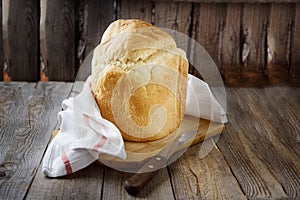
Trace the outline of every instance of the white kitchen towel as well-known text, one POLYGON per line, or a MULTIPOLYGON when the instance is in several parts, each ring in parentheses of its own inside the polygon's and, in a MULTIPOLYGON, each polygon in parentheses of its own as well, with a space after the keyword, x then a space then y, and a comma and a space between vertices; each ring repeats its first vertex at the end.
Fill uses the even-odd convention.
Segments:
POLYGON ((201 117, 201 118, 216 122, 223 123, 223 124, 227 122, 226 112, 223 108, 215 98, 210 89, 207 83, 194 76, 189 74, 188 77, 188 82, 186 102, 186 109, 185 114, 197 117, 201 117))
MULTIPOLYGON (((90 86, 90 76, 85 83, 82 91, 76 97, 67 99, 62 102, 63 111, 58 112, 58 119, 61 123, 60 131, 58 133, 50 143, 44 156, 42 170, 45 175, 49 177, 57 177, 72 173, 81 169, 89 165, 96 160, 101 153, 103 153, 118 157, 122 159, 126 159, 126 152, 124 148, 124 142, 120 132, 116 126, 102 117, 99 109, 92 93, 90 86)), ((222 123, 227 123, 226 113, 223 108, 216 100, 212 94, 207 84, 194 76, 188 75, 188 84, 186 106, 186 114, 222 123)))

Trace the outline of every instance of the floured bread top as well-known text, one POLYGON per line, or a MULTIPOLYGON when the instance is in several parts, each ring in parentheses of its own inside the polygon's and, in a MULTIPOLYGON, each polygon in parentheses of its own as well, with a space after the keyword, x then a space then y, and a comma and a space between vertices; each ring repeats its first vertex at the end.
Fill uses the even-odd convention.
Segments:
POLYGON ((176 47, 176 43, 170 35, 158 28, 148 23, 138 20, 119 20, 112 23, 107 29, 103 35, 101 42, 95 49, 92 61, 92 88, 94 95, 103 117, 112 122, 120 129, 124 140, 135 141, 151 141, 159 139, 167 135, 178 127, 184 114, 187 82, 188 64, 184 51, 176 47))

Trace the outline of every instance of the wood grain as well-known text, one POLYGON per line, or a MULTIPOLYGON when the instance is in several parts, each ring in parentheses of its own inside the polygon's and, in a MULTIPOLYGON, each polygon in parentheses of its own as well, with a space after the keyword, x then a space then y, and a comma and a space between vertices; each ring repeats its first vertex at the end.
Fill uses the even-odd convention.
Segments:
POLYGON ((75 20, 76 10, 75 12, 76 5, 74 0, 67 0, 62 3, 60 0, 42 0, 41 3, 40 39, 41 57, 41 80, 62 81, 73 81, 75 78, 77 70, 77 62, 76 27, 75 20))
POLYGON ((39 80, 39 43, 38 39, 39 35, 39 0, 31 0, 22 1, 14 0, 3 0, 2 3, 3 38, 4 64, 4 70, 5 80, 24 81, 35 81, 39 80))
POLYGON ((269 168, 273 171, 274 175, 280 182, 284 190, 291 199, 298 199, 300 195, 300 174, 299 176, 300 168, 299 162, 300 158, 299 149, 300 148, 296 139, 299 137, 300 129, 300 118, 296 117, 297 113, 297 109, 290 109, 299 107, 299 101, 297 105, 292 104, 288 97, 287 99, 285 96, 284 90, 275 90, 278 88, 273 88, 267 93, 265 93, 261 90, 256 90, 256 92, 249 91, 250 94, 242 93, 243 97, 249 101, 244 101, 250 105, 259 102, 259 106, 256 106, 251 114, 256 117, 257 115, 257 120, 263 123, 265 130, 259 128, 258 130, 266 131, 269 134, 265 134, 266 138, 261 139, 263 142, 273 147, 273 148, 262 148, 258 149, 263 151, 261 157, 264 158, 269 168), (262 96, 266 96, 266 101, 262 101, 261 99, 257 100, 257 97, 262 96), (276 105, 273 103, 266 103, 273 101, 275 96, 276 101, 276 105), (275 120, 271 118, 274 116, 278 116, 275 120), (258 114, 260 110, 263 114, 258 114), (284 107, 280 106, 287 105, 284 107))
MULTIPOLYGON (((276 97, 277 104, 271 103, 265 104, 261 103, 262 107, 258 107, 254 110, 254 114, 261 110, 265 115, 260 118, 262 122, 265 118, 264 124, 266 131, 270 132, 267 137, 269 143, 274 146, 274 150, 272 149, 267 151, 274 153, 277 159, 272 159, 270 155, 265 154, 264 156, 269 158, 265 160, 269 166, 274 172, 275 176, 281 183, 285 192, 286 192, 291 199, 298 199, 300 196, 300 174, 299 176, 300 168, 299 162, 300 158, 299 149, 299 142, 296 142, 300 132, 300 118, 295 116, 298 114, 297 109, 290 109, 299 107, 299 101, 297 105, 291 104, 290 98, 285 98, 284 90, 276 90, 278 88, 274 88, 275 90, 271 90, 267 94, 267 99, 268 98, 266 102, 270 102, 276 97), (278 116, 275 120, 271 119, 270 116, 278 116), (264 112, 265 110, 269 110, 269 112, 264 112), (291 106, 287 111, 286 109, 290 106, 291 106), (264 110, 263 108, 270 108, 264 110), (284 105, 284 107, 280 107, 284 105), (281 124, 279 127, 279 123, 281 124)), ((255 100, 258 95, 260 91, 256 93, 251 93, 250 97, 255 100)))
POLYGON ((194 29, 192 33, 192 37, 202 45, 210 55, 220 70, 221 68, 221 49, 223 33, 224 26, 224 22, 226 15, 226 8, 225 4, 214 4, 204 3, 202 4, 195 4, 194 16, 193 16, 195 23, 194 29))
POLYGON ((199 151, 202 145, 199 144, 189 148, 180 159, 169 166, 170 175, 171 175, 172 184, 176 199, 246 199, 246 197, 243 193, 238 183, 232 173, 221 152, 215 147, 205 158, 201 159, 199 157, 199 151))
POLYGON ((152 1, 150 0, 118 0, 117 3, 117 19, 138 19, 151 23, 152 21, 152 1))
MULTIPOLYGON (((220 138, 218 142, 218 146, 224 154, 224 156, 238 182, 248 199, 272 199, 276 198, 281 199, 288 199, 288 197, 283 190, 280 184, 273 175, 267 168, 263 160, 259 159, 256 154, 256 152, 249 151, 250 142, 244 139, 244 133, 245 135, 244 127, 239 127, 228 125, 228 131, 225 130, 224 134, 228 134, 225 136, 220 138)), ((235 121, 231 123, 240 123, 242 122, 235 121)), ((249 131, 246 132, 249 134, 249 131)))
MULTIPOLYGON (((187 36, 191 36, 190 35, 192 24, 192 20, 191 15, 193 11, 192 10, 192 3, 180 2, 173 2, 155 1, 154 8, 155 6, 154 19, 154 25, 160 27, 174 30, 184 34, 187 36)), ((188 58, 189 54, 189 45, 187 41, 181 39, 179 34, 177 38, 175 34, 173 35, 171 34, 174 38, 178 47, 182 49, 186 52, 188 58)), ((190 73, 193 73, 195 71, 194 67, 190 65, 189 70, 190 73)))
POLYGON ((86 57, 96 46, 100 41, 103 33, 110 23, 114 21, 115 17, 114 10, 114 1, 112 0, 104 1, 92 0, 88 0, 87 3, 87 9, 85 13, 87 17, 85 26, 86 30, 86 34, 84 43, 85 43, 84 57, 86 57))
POLYGON ((0 160, 1 168, 3 167, 2 164, 4 161, 6 155, 14 141, 16 136, 18 132, 23 131, 18 127, 22 125, 22 121, 26 114, 25 110, 23 109, 26 105, 30 99, 32 94, 33 94, 35 83, 31 83, 21 82, 20 83, 12 82, 5 83, 1 82, 0 85, 0 122, 1 126, 0 133, 0 160))
POLYGON ((267 72, 269 77, 269 81, 273 84, 283 82, 289 82, 291 78, 289 73, 290 67, 290 58, 292 30, 293 18, 295 5, 291 4, 271 4, 270 22, 268 34, 268 57, 267 72))
POLYGON ((104 168, 99 166, 94 165, 90 165, 84 169, 76 172, 70 175, 58 178, 48 178, 44 176, 41 171, 41 165, 26 196, 26 199, 79 199, 101 199, 102 193, 102 188, 104 173, 104 168))
POLYGON ((267 85, 267 78, 265 74, 266 58, 267 26, 269 11, 269 4, 244 4, 243 11, 242 26, 241 51, 242 63, 241 74, 244 85, 258 86, 267 85))
POLYGON ((241 24, 242 4, 227 4, 226 17, 224 28, 222 43, 222 48, 221 57, 222 67, 221 71, 224 78, 225 84, 231 86, 240 85, 241 77, 241 46, 240 48, 241 40, 240 34, 241 32, 241 24))
POLYGON ((77 35, 76 40, 78 41, 77 50, 77 55, 78 63, 79 67, 80 67, 84 60, 85 56, 85 52, 87 45, 87 28, 88 22, 87 24, 88 16, 88 0, 81 0, 83 1, 78 1, 76 9, 77 9, 77 21, 76 26, 77 24, 77 31, 76 29, 77 35))
POLYGON ((51 137, 52 132, 55 127, 56 121, 52 119, 56 119, 57 113, 61 108, 61 102, 69 95, 72 85, 69 83, 45 83, 39 82, 30 100, 23 109, 26 114, 19 126, 14 140, 1 165, 1 171, 6 175, 0 178, 0 188, 1 198, 8 199, 23 199, 36 173, 47 145, 51 137))
POLYGON ((168 173, 167 169, 165 168, 159 171, 157 175, 153 179, 147 186, 147 187, 138 194, 137 197, 130 196, 123 187, 123 182, 133 174, 118 171, 109 168, 105 168, 105 175, 103 189, 103 199, 141 199, 139 198, 146 199, 170 199, 170 200, 174 199, 173 194, 172 187, 168 173))
MULTIPOLYGON (((225 132, 218 142, 218 145, 239 182, 247 198, 280 199, 295 199, 299 198, 299 172, 299 156, 294 152, 293 148, 290 148, 284 144, 284 137, 290 137, 285 134, 288 126, 281 123, 292 118, 283 108, 276 106, 276 108, 268 106, 268 102, 273 101, 272 88, 267 89, 229 89, 227 95, 230 96, 228 103, 229 105, 229 122, 226 126, 225 132), (278 115, 276 109, 284 113, 284 117, 278 115), (281 121, 280 128, 273 119, 281 121), (272 100, 266 97, 272 96, 272 100)), ((277 101, 284 101, 281 103, 285 104, 284 94, 281 94, 282 99, 277 101)), ((294 127, 295 131, 299 133, 298 127, 294 127)), ((297 118, 295 123, 299 123, 297 118)))
MULTIPOLYGON (((280 138, 280 143, 282 143, 277 146, 284 146, 288 151, 287 155, 293 156, 295 153, 300 158, 300 146, 298 145, 299 141, 300 131, 300 123, 299 125, 300 118, 299 114, 300 108, 300 99, 299 95, 300 89, 298 88, 287 88, 275 87, 267 93, 260 91, 251 92, 252 96, 256 97, 261 95, 263 93, 266 99, 267 104, 261 101, 262 106, 262 112, 270 110, 273 112, 269 112, 263 113, 268 117, 266 120, 270 125, 271 132, 276 136, 271 138, 280 138), (279 129, 283 126, 283 130, 279 129), (273 116, 279 116, 275 118, 273 116), (287 120, 281 120, 285 118, 287 120), (298 97, 295 95, 298 94, 298 97), (284 137, 281 135, 284 134, 284 137), (275 131, 279 130, 281 131, 275 131)), ((300 167, 297 163, 293 163, 300 167)), ((298 159, 294 159, 295 161, 298 159)))
POLYGON ((171 2, 164 2, 156 1, 155 4, 154 25, 160 27, 176 30, 176 31, 189 35, 191 23, 191 13, 192 5, 191 3, 171 2))
MULTIPOLYGON (((43 198, 50 199, 100 199, 102 195, 102 189, 104 174, 104 168, 97 165, 92 165, 73 174, 55 179, 45 177, 45 176, 42 172, 42 167, 40 163, 38 170, 29 190, 27 191, 26 199, 45 199, 43 198), (80 193, 77 192, 80 191, 80 193)), ((83 82, 74 82, 70 96, 70 97, 74 97, 81 92, 83 86, 83 82)))
POLYGON ((300 88, 298 87, 290 87, 286 88, 286 87, 281 89, 285 91, 285 93, 288 97, 292 103, 293 107, 295 111, 299 111, 300 109, 300 104, 299 106, 300 98, 300 88))
POLYGON ((293 30, 293 40, 291 41, 292 45, 291 54, 291 70, 292 80, 295 86, 300 86, 300 3, 297 3, 296 6, 293 30))

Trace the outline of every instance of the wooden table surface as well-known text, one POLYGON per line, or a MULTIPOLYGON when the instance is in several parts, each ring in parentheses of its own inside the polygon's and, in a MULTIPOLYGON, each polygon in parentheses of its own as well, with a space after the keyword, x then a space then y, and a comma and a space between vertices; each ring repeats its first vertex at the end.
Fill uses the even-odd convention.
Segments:
POLYGON ((16 82, 5 83, 0 81, 0 123, 1 127, 0 140, 0 199, 132 199, 136 198, 157 199, 300 199, 300 88, 279 87, 257 88, 227 88, 228 108, 228 121, 224 132, 218 140, 214 149, 203 159, 199 159, 198 154, 201 143, 192 147, 178 160, 158 173, 144 190, 136 197, 129 196, 123 187, 124 180, 132 175, 94 164, 74 174, 60 178, 46 178, 41 171, 41 161, 51 137, 51 133, 57 126, 56 117, 61 108, 61 101, 71 95, 77 94, 81 89, 81 84, 58 82, 40 82, 36 83, 16 82))

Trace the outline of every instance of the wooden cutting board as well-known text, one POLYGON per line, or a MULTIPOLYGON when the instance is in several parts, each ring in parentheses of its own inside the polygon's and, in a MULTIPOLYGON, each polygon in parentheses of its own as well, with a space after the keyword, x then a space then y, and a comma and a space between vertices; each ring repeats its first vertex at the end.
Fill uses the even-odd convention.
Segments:
POLYGON ((180 127, 180 131, 174 132, 170 134, 166 137, 152 142, 131 142, 125 141, 125 148, 127 155, 126 161, 124 160, 107 155, 100 155, 99 162, 103 163, 114 168, 121 169, 124 165, 124 168, 139 167, 143 165, 148 159, 152 157, 158 153, 162 150, 179 135, 193 130, 198 130, 197 134, 192 138, 188 140, 176 150, 179 151, 191 145, 197 144, 201 142, 205 139, 213 137, 222 133, 224 126, 224 124, 217 123, 206 120, 193 117, 189 116, 185 116, 182 122, 180 127))
MULTIPOLYGON (((148 159, 152 157, 158 153, 162 150, 179 135, 193 130, 198 130, 197 134, 192 138, 188 140, 177 149, 177 152, 189 146, 197 144, 201 142, 205 139, 213 137, 222 133, 224 126, 224 124, 217 123, 207 120, 189 116, 185 116, 181 124, 179 130, 181 131, 176 131, 170 134, 166 137, 156 141, 148 142, 130 142, 126 141, 124 143, 127 156, 126 160, 119 159, 105 154, 100 154, 98 161, 107 165, 114 168, 123 169, 121 168, 139 167, 143 165, 148 159)), ((53 131, 53 138, 57 134, 58 130, 53 131)))

